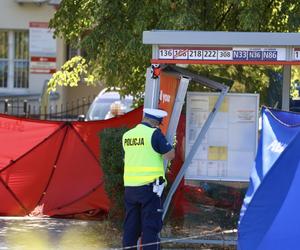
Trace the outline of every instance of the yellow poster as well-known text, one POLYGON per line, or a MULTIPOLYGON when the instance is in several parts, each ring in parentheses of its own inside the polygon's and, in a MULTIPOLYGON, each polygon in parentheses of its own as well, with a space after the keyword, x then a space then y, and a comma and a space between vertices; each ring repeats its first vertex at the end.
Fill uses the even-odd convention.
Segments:
MULTIPOLYGON (((226 95, 223 101, 219 110, 217 111, 222 112, 228 112, 229 108, 228 107, 228 98, 226 95)), ((219 97, 220 96, 209 96, 209 110, 211 111, 215 105, 216 102, 219 97)))
POLYGON ((215 160, 219 160, 226 161, 228 158, 228 151, 227 147, 223 146, 209 146, 208 151, 208 160, 214 161, 215 160))

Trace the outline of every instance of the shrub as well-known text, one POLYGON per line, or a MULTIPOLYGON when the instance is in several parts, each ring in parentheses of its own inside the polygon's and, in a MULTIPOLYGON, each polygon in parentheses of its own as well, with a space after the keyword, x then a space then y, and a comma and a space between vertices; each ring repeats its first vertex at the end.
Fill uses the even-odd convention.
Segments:
POLYGON ((129 129, 124 127, 122 128, 108 128, 101 131, 99 135, 100 137, 100 164, 102 167, 104 174, 104 179, 105 189, 112 203, 112 206, 109 212, 109 218, 112 220, 118 220, 123 218, 124 212, 124 186, 123 182, 124 164, 124 152, 122 146, 122 137, 125 132, 129 129))

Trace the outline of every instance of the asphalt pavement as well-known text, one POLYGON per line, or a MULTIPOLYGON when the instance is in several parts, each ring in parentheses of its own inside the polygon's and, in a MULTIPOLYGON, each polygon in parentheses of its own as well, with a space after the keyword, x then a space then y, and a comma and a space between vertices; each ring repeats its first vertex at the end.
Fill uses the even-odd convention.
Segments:
POLYGON ((52 249, 59 250, 88 250, 111 249, 105 241, 108 241, 101 232, 101 222, 97 221, 88 221, 64 219, 43 218, 21 217, 0 217, 0 250, 48 250, 52 249))

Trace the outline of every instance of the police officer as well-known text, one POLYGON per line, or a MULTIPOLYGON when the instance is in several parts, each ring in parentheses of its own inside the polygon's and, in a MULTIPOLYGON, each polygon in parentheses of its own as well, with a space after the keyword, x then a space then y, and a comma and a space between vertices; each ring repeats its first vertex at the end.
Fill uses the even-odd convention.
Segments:
POLYGON ((126 207, 126 214, 124 224, 123 247, 127 249, 136 249, 138 238, 141 237, 142 239, 143 250, 155 250, 160 249, 159 239, 158 235, 162 227, 162 211, 161 194, 164 186, 166 185, 163 159, 172 160, 175 155, 174 149, 167 141, 159 128, 164 116, 167 116, 167 112, 157 109, 144 109, 144 116, 142 122, 135 127, 124 134, 122 142, 125 154, 124 163, 125 209, 126 207), (135 246, 131 248, 128 246, 135 246))

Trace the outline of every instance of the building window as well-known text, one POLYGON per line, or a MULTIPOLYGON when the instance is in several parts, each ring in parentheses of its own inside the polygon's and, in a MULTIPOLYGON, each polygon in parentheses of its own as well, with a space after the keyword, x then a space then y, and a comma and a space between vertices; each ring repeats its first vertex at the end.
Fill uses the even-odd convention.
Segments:
POLYGON ((28 88, 29 64, 29 41, 28 32, 24 31, 16 31, 18 32, 14 32, 14 88, 28 88))
POLYGON ((29 31, 0 31, 0 88, 19 89, 29 88, 29 31))
POLYGON ((77 49, 68 44, 66 46, 67 53, 66 54, 66 60, 69 60, 75 56, 77 56, 81 55, 81 53, 80 49, 77 49))
POLYGON ((6 88, 8 84, 8 43, 8 32, 6 32, 0 31, 0 88, 6 88))
POLYGON ((66 60, 69 60, 75 56, 81 56, 85 58, 87 57, 87 55, 86 50, 85 50, 81 48, 76 48, 73 46, 69 44, 67 44, 66 47, 66 60))

